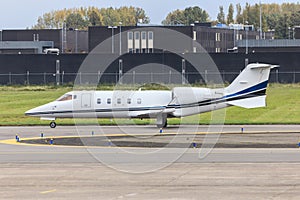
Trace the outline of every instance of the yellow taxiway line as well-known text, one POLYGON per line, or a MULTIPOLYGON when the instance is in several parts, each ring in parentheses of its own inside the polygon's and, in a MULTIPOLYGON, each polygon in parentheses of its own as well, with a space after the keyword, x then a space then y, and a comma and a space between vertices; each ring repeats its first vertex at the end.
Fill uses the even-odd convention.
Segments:
POLYGON ((55 189, 52 190, 44 191, 40 192, 40 194, 46 194, 58 191, 55 189))
MULTIPOLYGON (((221 132, 183 132, 185 133, 170 132, 158 133, 152 136, 174 135, 199 135, 220 134, 266 134, 287 133, 300 133, 300 131, 290 130, 286 130, 288 131, 249 131, 221 132)), ((66 138, 95 137, 100 136, 104 137, 131 136, 145 136, 150 134, 144 134, 146 135, 140 134, 131 135, 125 134, 116 134, 110 133, 112 134, 90 135, 80 135, 58 136, 42 137, 20 138, 20 141, 33 140, 42 139, 46 140, 66 138)), ((31 146, 50 147, 48 146, 59 147, 80 148, 99 148, 116 147, 114 146, 77 146, 67 145, 45 144, 31 144, 27 143, 17 142, 16 139, 8 139, 6 140, 0 140, 0 144, 17 145, 31 146)), ((135 147, 127 147, 130 148, 137 148, 135 147)), ((122 148, 120 147, 116 146, 118 148, 122 148)))

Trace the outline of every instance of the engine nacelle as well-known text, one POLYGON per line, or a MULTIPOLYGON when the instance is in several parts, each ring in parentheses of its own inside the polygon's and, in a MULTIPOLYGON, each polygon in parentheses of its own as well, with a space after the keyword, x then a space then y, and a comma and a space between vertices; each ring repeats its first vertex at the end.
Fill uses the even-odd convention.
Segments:
POLYGON ((180 107, 182 109, 175 109, 177 110, 173 113, 175 117, 176 116, 186 116, 195 114, 200 113, 200 108, 198 105, 206 101, 210 101, 213 97, 212 96, 212 90, 207 88, 184 87, 177 87, 172 90, 173 99, 170 105, 176 105, 180 107))

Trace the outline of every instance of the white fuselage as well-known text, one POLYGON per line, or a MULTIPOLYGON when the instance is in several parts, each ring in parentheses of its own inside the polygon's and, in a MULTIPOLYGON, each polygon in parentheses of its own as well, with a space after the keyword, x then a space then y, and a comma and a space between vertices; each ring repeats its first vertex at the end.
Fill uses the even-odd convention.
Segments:
POLYGON ((257 64, 249 64, 233 82, 228 87, 220 89, 214 89, 190 87, 176 87, 171 91, 150 91, 152 90, 143 91, 75 91, 67 93, 55 101, 49 103, 32 109, 26 112, 25 115, 40 117, 45 119, 54 120, 57 118, 145 118, 156 118, 159 125, 166 126, 166 119, 170 117, 182 117, 224 108, 228 106, 237 106, 245 108, 265 107, 266 91, 270 71, 274 66, 267 64, 257 64))
POLYGON ((197 102, 211 99, 212 90, 200 87, 201 91, 191 91, 187 88, 184 93, 176 91, 105 91, 75 91, 67 93, 57 100, 30 110, 26 112, 27 115, 40 117, 46 119, 54 120, 56 118, 127 118, 156 118, 158 114, 165 113, 170 117, 181 117, 200 113, 210 111, 217 108, 222 108, 227 107, 225 103, 217 105, 207 104, 208 105, 199 106, 197 102), (179 107, 178 104, 185 104, 185 107, 179 107))

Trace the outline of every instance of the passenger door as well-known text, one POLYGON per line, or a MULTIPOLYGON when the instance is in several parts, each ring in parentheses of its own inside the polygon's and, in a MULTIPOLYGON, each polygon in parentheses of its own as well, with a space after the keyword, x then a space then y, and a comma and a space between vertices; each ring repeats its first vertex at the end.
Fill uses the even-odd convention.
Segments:
POLYGON ((91 104, 92 96, 90 93, 83 93, 81 96, 81 107, 84 108, 91 108, 91 104))

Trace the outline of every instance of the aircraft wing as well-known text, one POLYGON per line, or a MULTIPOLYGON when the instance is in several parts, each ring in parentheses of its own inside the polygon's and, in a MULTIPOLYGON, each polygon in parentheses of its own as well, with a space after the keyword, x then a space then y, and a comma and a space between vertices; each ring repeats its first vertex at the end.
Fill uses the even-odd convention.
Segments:
POLYGON ((165 109, 155 110, 151 110, 135 111, 131 111, 129 112, 129 116, 133 118, 154 118, 158 115, 163 113, 168 114, 170 114, 174 112, 176 110, 173 108, 163 108, 165 109))

